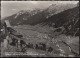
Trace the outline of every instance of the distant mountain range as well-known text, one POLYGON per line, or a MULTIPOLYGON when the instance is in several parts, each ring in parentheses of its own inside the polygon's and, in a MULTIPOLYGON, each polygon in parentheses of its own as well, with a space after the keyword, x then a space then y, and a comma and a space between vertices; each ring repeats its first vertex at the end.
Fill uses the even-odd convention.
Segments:
POLYGON ((15 14, 5 18, 5 19, 9 20, 12 26, 19 25, 24 25, 28 24, 33 25, 40 23, 44 21, 50 17, 65 10, 78 6, 74 4, 63 4, 65 5, 59 4, 61 5, 55 4, 53 4, 48 7, 49 8, 43 9, 36 9, 26 10, 22 10, 15 14))
POLYGON ((79 7, 78 9, 77 5, 73 4, 68 4, 64 5, 66 4, 62 5, 61 4, 59 5, 53 4, 48 7, 49 8, 43 9, 36 9, 25 11, 27 10, 22 10, 19 12, 11 16, 5 18, 4 20, 9 20, 11 25, 13 26, 22 25, 37 25, 38 24, 44 26, 48 25, 48 26, 56 28, 63 27, 62 30, 64 28, 63 32, 61 32, 67 34, 65 35, 70 35, 68 34, 73 35, 79 35, 78 30, 79 32, 79 25, 78 27, 79 21, 79 7))

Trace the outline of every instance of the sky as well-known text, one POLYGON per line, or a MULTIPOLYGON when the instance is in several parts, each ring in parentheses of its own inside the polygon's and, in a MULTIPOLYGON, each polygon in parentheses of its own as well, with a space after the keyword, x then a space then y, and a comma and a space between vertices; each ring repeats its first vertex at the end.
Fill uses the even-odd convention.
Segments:
POLYGON ((48 7, 52 4, 66 4, 70 3, 73 4, 71 3, 75 4, 79 2, 77 1, 1 1, 1 17, 6 17, 16 13, 20 11, 21 10, 27 10, 37 8, 43 9, 48 7))

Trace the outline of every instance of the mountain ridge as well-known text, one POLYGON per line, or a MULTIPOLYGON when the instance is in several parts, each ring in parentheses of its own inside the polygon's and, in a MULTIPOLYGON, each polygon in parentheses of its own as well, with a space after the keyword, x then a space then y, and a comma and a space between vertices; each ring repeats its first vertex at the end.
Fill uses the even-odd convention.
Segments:
MULTIPOLYGON (((46 20, 44 21, 46 22, 41 23, 45 26, 46 25, 52 26, 50 27, 58 28, 63 26, 65 28, 65 32, 62 33, 69 34, 70 32, 70 34, 74 34, 77 29, 78 29, 77 33, 79 30, 79 8, 77 7, 74 8, 70 9, 57 14, 53 16, 46 20), (54 26, 53 24, 54 22, 54 26), (74 33, 72 33, 72 32, 73 32, 74 33)), ((79 34, 78 33, 78 35, 79 35, 79 34)))
POLYGON ((42 10, 41 9, 36 9, 31 12, 26 11, 22 10, 23 12, 19 11, 18 13, 15 14, 4 19, 8 19, 10 21, 11 24, 12 25, 14 26, 14 25, 26 25, 26 24, 35 25, 35 24, 41 23, 42 21, 45 21, 48 18, 56 14, 61 12, 64 11, 64 9, 69 9, 75 7, 76 5, 73 5, 73 4, 66 4, 66 5, 57 5, 57 4, 53 4, 51 5, 47 8, 42 10), (67 6, 67 8, 66 7, 67 6), (68 6, 70 6, 68 7, 68 6), (13 21, 11 22, 11 21, 13 21), (60 9, 61 9, 61 10, 60 9), (21 12, 21 13, 20 12, 21 12), (21 14, 22 13, 22 14, 21 14))

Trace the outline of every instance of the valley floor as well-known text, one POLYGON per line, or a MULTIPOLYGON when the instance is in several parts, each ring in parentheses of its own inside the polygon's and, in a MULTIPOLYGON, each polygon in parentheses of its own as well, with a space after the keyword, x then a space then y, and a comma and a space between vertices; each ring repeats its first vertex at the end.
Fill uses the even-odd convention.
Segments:
MULTIPOLYGON (((72 57, 79 56, 75 54, 79 54, 79 37, 75 37, 67 36, 62 34, 58 36, 52 38, 48 36, 48 33, 46 33, 46 34, 42 32, 38 32, 39 30, 38 31, 34 30, 32 29, 34 28, 28 27, 30 28, 25 28, 21 27, 23 28, 19 27, 21 28, 17 27, 13 29, 15 29, 16 30, 24 36, 24 40, 28 43, 31 43, 35 45, 37 43, 41 42, 45 44, 47 45, 45 46, 49 46, 53 48, 53 51, 51 52, 41 50, 37 49, 30 48, 26 48, 26 52, 22 55, 17 55, 19 56, 15 55, 13 56, 12 54, 13 58, 14 56, 18 57, 23 56, 23 57, 27 56, 34 57, 43 57, 41 56, 46 57, 72 57), (27 53, 27 55, 23 55, 26 53, 27 53), (24 29, 26 30, 23 30, 24 29)), ((2 43, 1 47, 2 45, 1 49, 2 47, 1 52, 2 50, 1 54, 2 52, 2 57, 4 57, 4 56, 8 57, 12 55, 7 56, 9 55, 6 56, 5 53, 6 52, 15 52, 20 51, 20 48, 15 47, 17 46, 12 46, 9 44, 8 43, 7 48, 4 48, 3 44, 4 46, 4 43, 2 43)))

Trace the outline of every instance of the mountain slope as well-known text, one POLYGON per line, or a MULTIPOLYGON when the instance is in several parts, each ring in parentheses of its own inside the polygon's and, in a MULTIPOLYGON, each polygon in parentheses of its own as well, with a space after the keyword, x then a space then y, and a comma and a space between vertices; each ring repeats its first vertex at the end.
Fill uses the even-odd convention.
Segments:
POLYGON ((30 17, 38 13, 38 11, 39 13, 41 9, 32 9, 30 10, 22 10, 17 13, 3 19, 4 20, 9 20, 11 25, 14 26, 19 25, 25 21, 27 21, 29 17, 30 17))
POLYGON ((37 13, 37 14, 33 16, 28 18, 29 19, 21 24, 26 24, 35 25, 40 23, 44 21, 48 18, 52 16, 65 10, 70 9, 76 7, 76 5, 74 4, 63 4, 65 5, 59 4, 60 5, 56 4, 53 4, 51 5, 47 8, 42 11, 43 12, 37 13))
POLYGON ((66 29, 62 32, 68 35, 70 34, 73 35, 80 35, 78 34, 79 28, 79 9, 80 8, 76 7, 68 10, 66 10, 60 13, 53 16, 52 16, 46 20, 44 20, 46 21, 41 24, 45 25, 43 26, 48 25, 56 28, 63 27, 66 29))
POLYGON ((66 5, 59 4, 61 5, 55 4, 53 4, 48 7, 49 8, 43 9, 39 9, 27 10, 23 10, 13 15, 6 18, 4 19, 8 19, 10 22, 12 26, 21 25, 28 25, 26 24, 34 25, 38 24, 44 21, 48 18, 54 15, 55 14, 59 13, 63 11, 71 8, 76 7, 76 5, 72 4, 64 4, 66 5))

